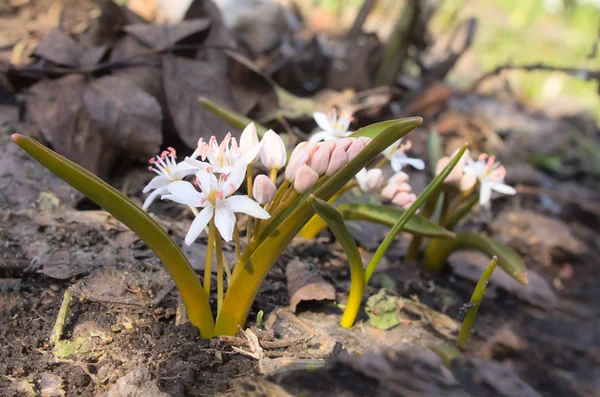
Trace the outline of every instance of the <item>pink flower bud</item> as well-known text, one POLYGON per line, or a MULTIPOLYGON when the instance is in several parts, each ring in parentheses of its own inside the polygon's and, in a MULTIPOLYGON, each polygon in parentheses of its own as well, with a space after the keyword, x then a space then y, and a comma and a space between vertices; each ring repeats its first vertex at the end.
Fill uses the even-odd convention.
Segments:
POLYGON ((260 204, 266 204, 272 200, 276 192, 276 187, 270 179, 265 175, 260 174, 255 178, 253 188, 253 196, 256 201, 260 204))
POLYGON ((396 194, 392 200, 392 203, 396 205, 405 209, 407 209, 413 204, 417 197, 412 193, 400 192, 396 194))
POLYGON ((390 183, 388 180, 388 184, 382 189, 381 193, 383 197, 392 200, 398 193, 412 193, 412 187, 407 183, 402 183, 398 184, 390 183))
POLYGON ((398 172, 388 179, 388 185, 391 184, 399 185, 404 183, 408 183, 409 179, 409 175, 404 172, 398 172))
POLYGON ((380 188, 383 183, 383 175, 382 170, 378 168, 375 168, 368 170, 364 168, 355 176, 362 191, 367 192, 372 192, 380 188))
POLYGON ((366 147, 372 140, 371 138, 365 137, 358 137, 357 139, 361 141, 362 141, 365 146, 366 147))
POLYGON ((331 140, 332 141, 325 141, 318 144, 319 148, 325 148, 327 149, 330 156, 331 156, 332 153, 336 146, 335 141, 331 140))
POLYGON ((348 156, 345 150, 340 147, 336 147, 333 152, 329 161, 329 163, 326 172, 326 176, 330 176, 334 174, 342 168, 348 163, 348 156))
POLYGON ((310 161, 310 167, 314 170, 320 175, 324 175, 327 170, 329 163, 330 155, 328 147, 322 145, 315 153, 312 157, 310 161))
POLYGON ((315 185, 319 179, 319 175, 312 168, 307 165, 302 165, 298 170, 294 182, 294 188, 297 192, 301 194, 305 192, 315 185))
POLYGON ((289 161, 285 171, 285 179, 291 182, 293 182, 295 178, 296 174, 301 166, 307 164, 310 159, 310 152, 311 148, 307 142, 302 142, 296 147, 292 153, 289 161))
POLYGON ((334 141, 336 147, 340 147, 341 148, 345 151, 349 148, 356 139, 354 138, 342 138, 334 141))
POLYGON ((287 158, 287 155, 285 145, 281 137, 272 130, 268 130, 264 135, 262 140, 263 144, 260 154, 260 159, 263 165, 268 169, 275 169, 279 170, 285 166, 287 158))
POLYGON ((393 199, 393 198, 398 191, 398 185, 389 183, 381 190, 381 195, 385 198, 389 200, 393 199))
POLYGON ((240 149, 241 153, 246 159, 248 164, 252 164, 256 163, 259 157, 260 152, 259 141, 256 129, 254 123, 250 123, 243 131, 240 137, 240 149), (251 158, 248 156, 254 156, 251 158))
POLYGON ((348 158, 349 161, 353 159, 355 157, 364 149, 365 145, 363 141, 361 140, 355 140, 346 151, 348 158))

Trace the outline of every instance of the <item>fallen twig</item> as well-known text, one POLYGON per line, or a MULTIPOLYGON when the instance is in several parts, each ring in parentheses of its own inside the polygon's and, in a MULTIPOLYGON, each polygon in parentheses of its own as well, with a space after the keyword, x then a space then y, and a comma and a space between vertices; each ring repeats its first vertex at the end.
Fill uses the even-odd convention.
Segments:
POLYGON ((506 70, 538 71, 550 71, 566 73, 574 77, 580 78, 588 81, 595 80, 600 80, 600 70, 593 70, 582 68, 564 67, 552 66, 541 63, 533 63, 535 64, 515 65, 506 64, 498 66, 491 71, 484 74, 474 81, 470 87, 470 88, 465 91, 466 94, 475 92, 484 81, 501 73, 506 70))

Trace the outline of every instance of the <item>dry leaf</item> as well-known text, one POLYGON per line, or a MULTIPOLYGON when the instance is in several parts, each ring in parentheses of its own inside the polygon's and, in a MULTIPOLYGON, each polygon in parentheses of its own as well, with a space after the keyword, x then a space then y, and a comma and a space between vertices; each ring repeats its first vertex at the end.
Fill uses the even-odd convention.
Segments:
POLYGON ((107 76, 92 81, 84 88, 83 98, 88 111, 91 117, 105 132, 105 139, 115 146, 127 151, 133 156, 150 157, 157 153, 162 142, 162 133, 161 129, 162 115, 161 108, 156 99, 148 94, 133 83, 126 79, 113 76, 107 76))
POLYGON ((34 55, 57 64, 73 67, 78 67, 80 59, 84 52, 71 37, 60 30, 57 27, 41 40, 34 52, 34 55))
POLYGON ((95 47, 81 47, 68 35, 57 28, 52 31, 40 41, 32 55, 39 57, 56 64, 77 68, 81 67, 86 68, 92 67, 99 63, 107 51, 107 47, 103 45, 95 47))
POLYGON ((128 33, 146 45, 151 48, 163 48, 174 45, 186 39, 196 42, 200 42, 205 38, 203 34, 208 30, 211 25, 211 20, 207 18, 201 19, 192 19, 173 24, 158 25, 156 24, 136 24, 125 26, 124 31, 128 33), (197 36, 202 33, 201 37, 197 36))
POLYGON ((112 75, 128 79, 152 96, 165 108, 166 101, 162 81, 162 62, 160 54, 154 54, 146 55, 142 58, 135 58, 136 56, 148 51, 148 48, 135 38, 126 34, 125 36, 115 43, 111 53, 110 60, 112 62, 129 59, 143 59, 143 62, 139 62, 134 65, 114 71, 112 75))
POLYGON ((254 63, 239 52, 231 51, 225 51, 229 59, 229 64, 227 77, 230 82, 233 89, 234 99, 238 108, 242 114, 246 114, 257 106, 259 112, 264 113, 271 111, 277 108, 278 104, 278 99, 271 79, 264 75, 254 63))
POLYGON ((82 96, 86 84, 83 76, 71 75, 55 80, 43 80, 32 87, 26 102, 27 111, 29 115, 40 129, 45 138, 52 146, 54 150, 94 173, 103 176, 107 174, 116 155, 104 141, 100 128, 90 117, 84 104, 82 96))
POLYGON ((220 140, 232 127, 220 118, 204 108, 198 102, 198 98, 202 96, 207 98, 222 106, 236 110, 235 103, 232 96, 231 87, 225 75, 225 71, 217 65, 201 61, 167 55, 163 57, 163 80, 168 109, 180 138, 191 148, 195 148, 200 137, 207 138, 214 134, 220 140))
POLYGON ((290 297, 290 309, 295 312, 298 304, 303 301, 335 300, 335 288, 312 269, 310 265, 297 259, 290 261, 286 268, 286 274, 288 289, 288 293, 290 297))

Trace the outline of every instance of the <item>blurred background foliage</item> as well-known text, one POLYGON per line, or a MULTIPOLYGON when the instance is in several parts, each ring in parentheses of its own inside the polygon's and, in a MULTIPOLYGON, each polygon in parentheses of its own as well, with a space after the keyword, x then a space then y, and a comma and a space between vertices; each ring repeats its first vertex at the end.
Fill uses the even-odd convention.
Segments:
MULTIPOLYGON (((439 0, 440 7, 433 21, 434 35, 449 36, 462 20, 475 16, 479 21, 479 29, 472 48, 460 61, 447 78, 455 85, 467 87, 476 77, 501 65, 508 64, 517 65, 541 62, 546 65, 590 69, 600 69, 600 50, 597 43, 600 38, 600 0, 439 0)), ((600 123, 600 99, 598 83, 586 81, 584 76, 570 76, 563 73, 542 71, 528 72, 514 70, 504 72, 511 89, 522 102, 533 110, 545 109, 549 113, 566 114, 589 113, 600 123)), ((363 0, 296 0, 297 4, 310 16, 310 24, 314 28, 338 34, 350 26, 363 0)), ((380 0, 365 24, 366 31, 376 31, 384 41, 392 30, 394 21, 399 17, 406 2, 402 0, 380 0)), ((490 90, 499 89, 485 85, 490 90)))

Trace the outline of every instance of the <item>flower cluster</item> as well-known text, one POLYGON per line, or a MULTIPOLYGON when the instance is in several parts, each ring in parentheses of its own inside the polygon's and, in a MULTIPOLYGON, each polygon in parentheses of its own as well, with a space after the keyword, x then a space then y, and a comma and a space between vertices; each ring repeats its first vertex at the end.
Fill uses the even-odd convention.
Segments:
MULTIPOLYGON (((502 194, 511 195, 516 194, 516 190, 503 182, 506 175, 506 171, 505 167, 495 160, 495 156, 489 156, 483 152, 477 160, 472 160, 468 149, 461 158, 456 166, 445 180, 445 184, 456 188, 464 193, 469 193, 479 182, 479 204, 483 206, 488 204, 491 198, 493 190, 502 194)), ((439 175, 441 171, 455 155, 454 153, 451 157, 442 157, 438 162, 436 166, 436 171, 439 175)))
POLYGON ((330 140, 316 143, 312 142, 304 142, 299 144, 292 153, 290 160, 285 172, 285 176, 286 180, 293 183, 295 190, 299 193, 303 193, 311 187, 318 181, 319 177, 324 175, 329 176, 334 174, 343 167, 359 153, 370 142, 369 138, 362 137, 358 138, 351 138, 347 137, 336 140, 330 140))
MULTIPOLYGON (((422 171, 426 166, 421 159, 408 157, 406 153, 412 146, 410 141, 403 143, 401 138, 383 152, 385 159, 390 161, 390 165, 396 174, 391 177, 385 185, 383 171, 378 167, 370 169, 362 169, 356 176, 356 181, 363 192, 370 193, 376 193, 381 190, 382 196, 400 207, 407 208, 416 200, 416 195, 412 193, 412 189, 408 183, 409 176, 401 170, 408 165, 422 171)), ((349 127, 352 120, 351 114, 343 113, 339 118, 334 108, 329 114, 317 112, 313 114, 315 121, 321 130, 315 133, 310 137, 309 142, 316 142, 325 141, 321 144, 335 142, 336 145, 346 145, 350 135, 349 127)))
POLYGON ((277 171, 286 165, 286 151, 284 143, 278 135, 271 130, 267 131, 260 142, 255 127, 251 122, 241 134, 239 146, 236 139, 229 134, 219 143, 214 136, 207 142, 200 138, 196 151, 181 162, 177 163, 174 149, 170 148, 155 159, 150 160, 153 167, 149 167, 158 174, 143 191, 154 190, 143 205, 145 210, 159 194, 162 199, 170 200, 191 207, 196 215, 185 238, 186 245, 192 244, 212 220, 222 239, 231 242, 236 226, 236 213, 242 213, 258 219, 268 219, 271 215, 261 206, 273 198, 275 190, 274 181, 263 175, 257 176, 253 191, 256 201, 247 195, 233 195, 240 187, 246 176, 252 178, 252 166, 260 159, 262 164, 276 176, 277 171), (195 175, 194 184, 184 180, 185 176, 195 175))

